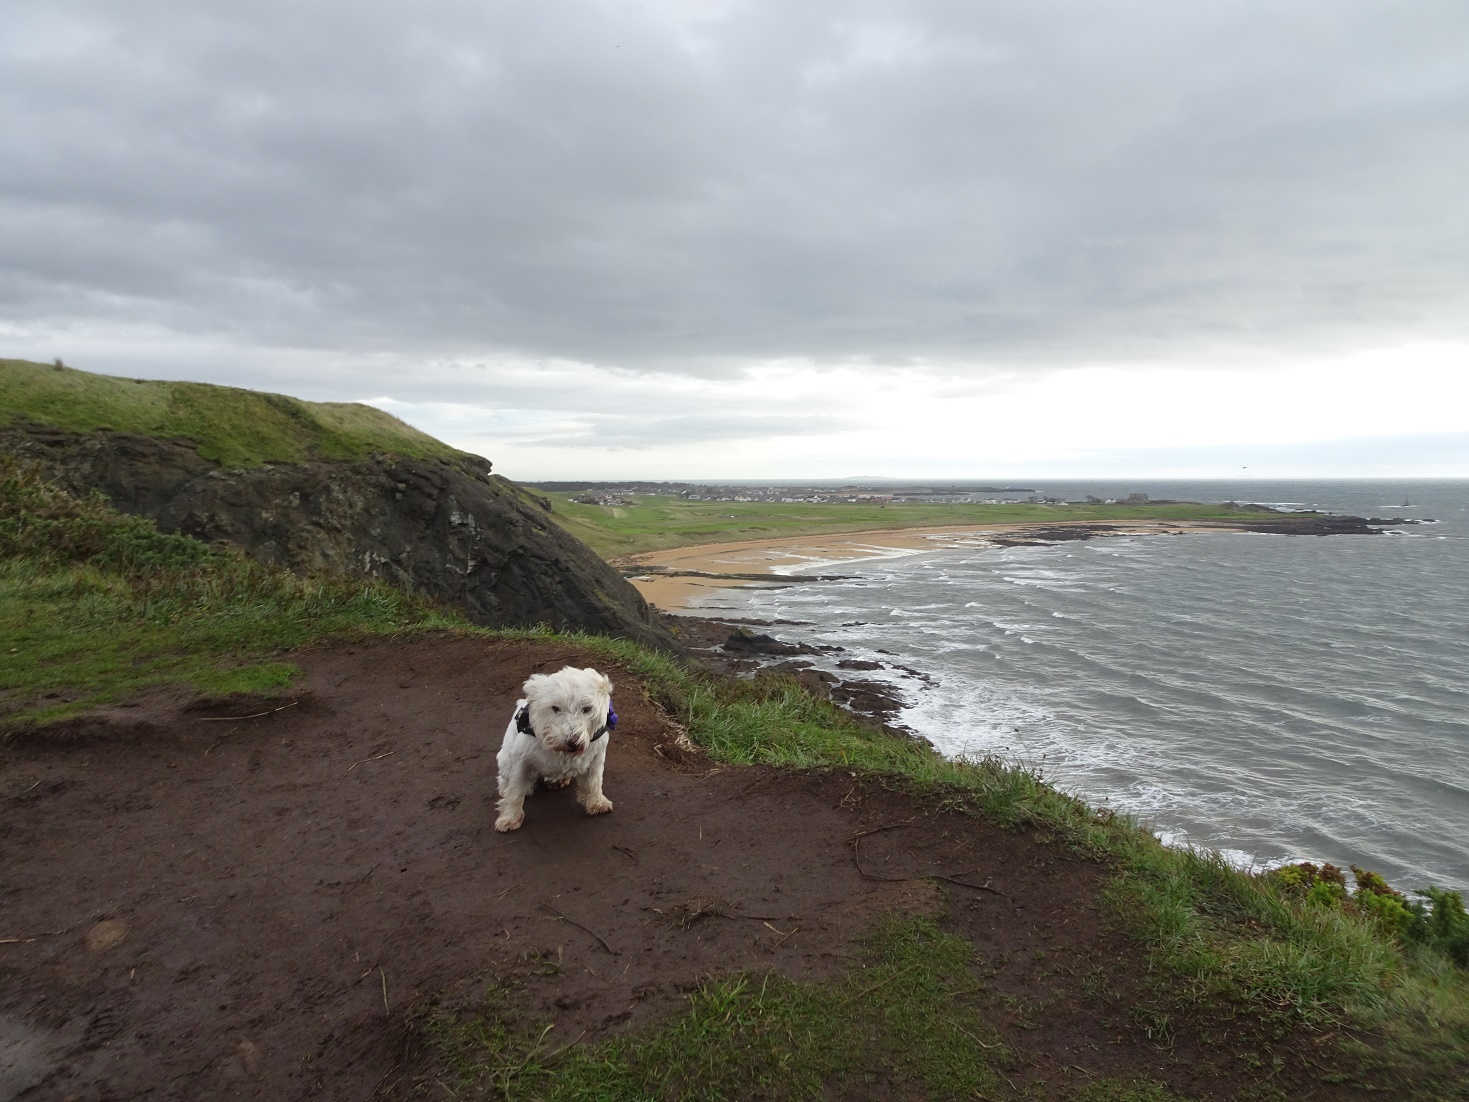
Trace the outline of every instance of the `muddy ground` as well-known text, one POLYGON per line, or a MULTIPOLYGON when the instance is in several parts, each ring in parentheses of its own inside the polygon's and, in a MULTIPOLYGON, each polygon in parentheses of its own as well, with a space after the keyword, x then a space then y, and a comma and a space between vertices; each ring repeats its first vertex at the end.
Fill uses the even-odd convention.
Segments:
POLYGON ((496 749, 527 674, 596 662, 565 645, 444 638, 307 652, 300 692, 266 706, 159 698, 74 725, 66 737, 13 742, 0 752, 0 1099, 351 1099, 410 1095, 432 1079, 407 1025, 433 1002, 473 998, 497 978, 517 979, 524 1020, 552 1024, 560 1044, 585 1043, 677 1013, 702 976, 739 969, 828 977, 852 962, 854 942, 883 912, 931 913, 976 944, 992 1019, 1019 1056, 1009 1075, 1017 1089, 1058 1097, 1098 1076, 1151 1076, 1189 1095, 1230 1098, 1261 1055, 1247 1023, 1205 1033, 1174 1024, 1164 1045, 1135 1013, 1137 950, 1106 926, 1094 891, 1105 871, 1040 840, 987 827, 840 772, 814 775, 718 766, 680 744, 678 731, 625 672, 609 666, 620 721, 610 746, 606 785, 614 813, 586 818, 569 791, 536 793, 521 831, 501 836, 490 829, 496 749), (929 872, 1000 890, 963 887, 929 872))

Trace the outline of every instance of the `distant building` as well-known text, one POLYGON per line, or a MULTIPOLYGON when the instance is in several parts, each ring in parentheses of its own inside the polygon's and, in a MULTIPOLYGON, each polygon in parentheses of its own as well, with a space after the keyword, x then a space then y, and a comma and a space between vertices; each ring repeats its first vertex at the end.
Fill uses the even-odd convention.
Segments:
POLYGON ((572 501, 580 504, 606 506, 622 506, 630 504, 627 499, 614 494, 605 493, 588 492, 571 497, 572 501))

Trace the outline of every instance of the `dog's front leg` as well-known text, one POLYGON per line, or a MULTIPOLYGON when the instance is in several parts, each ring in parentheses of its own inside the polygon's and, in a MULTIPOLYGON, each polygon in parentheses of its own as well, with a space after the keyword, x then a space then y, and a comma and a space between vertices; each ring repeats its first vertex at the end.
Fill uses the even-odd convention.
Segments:
POLYGON ((598 760, 593 763, 584 774, 579 775, 577 779, 577 799, 589 815, 604 814, 613 810, 614 804, 603 794, 602 785, 605 757, 599 756, 598 760))
POLYGON ((518 829, 524 822, 524 800, 533 788, 536 781, 536 772, 526 761, 517 761, 499 777, 497 783, 500 798, 497 804, 497 817, 493 825, 498 832, 509 832, 518 829))

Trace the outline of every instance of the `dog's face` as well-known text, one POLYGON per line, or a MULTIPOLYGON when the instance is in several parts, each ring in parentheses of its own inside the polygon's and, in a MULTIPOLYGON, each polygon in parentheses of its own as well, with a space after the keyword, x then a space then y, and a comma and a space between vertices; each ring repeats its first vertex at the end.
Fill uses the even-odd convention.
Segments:
POLYGON ((613 685, 607 677, 592 668, 580 669, 568 666, 553 674, 536 674, 527 679, 523 686, 531 726, 539 739, 550 749, 573 755, 582 754, 591 743, 592 737, 607 721, 613 685))

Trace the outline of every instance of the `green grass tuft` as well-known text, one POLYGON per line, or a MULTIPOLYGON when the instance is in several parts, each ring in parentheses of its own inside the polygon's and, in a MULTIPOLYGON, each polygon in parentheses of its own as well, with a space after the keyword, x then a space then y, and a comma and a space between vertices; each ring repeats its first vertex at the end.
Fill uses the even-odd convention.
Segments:
POLYGON ((996 1090, 1012 1057, 973 1005, 973 947, 924 918, 890 918, 864 942, 857 964, 836 982, 802 984, 774 974, 742 973, 710 979, 690 996, 687 1011, 654 1029, 583 1047, 555 1035, 551 1026, 502 1018, 505 989, 497 987, 481 1007, 467 1011, 441 1010, 428 1016, 421 1029, 440 1066, 452 1069, 455 1092, 544 1099, 702 1099, 876 1097, 890 1084, 900 1084, 903 1096, 975 1098, 996 1090))

